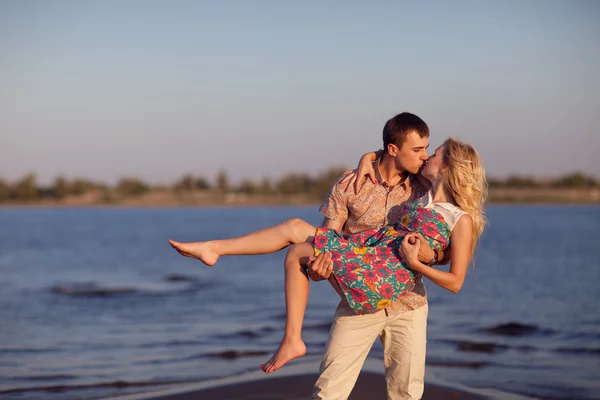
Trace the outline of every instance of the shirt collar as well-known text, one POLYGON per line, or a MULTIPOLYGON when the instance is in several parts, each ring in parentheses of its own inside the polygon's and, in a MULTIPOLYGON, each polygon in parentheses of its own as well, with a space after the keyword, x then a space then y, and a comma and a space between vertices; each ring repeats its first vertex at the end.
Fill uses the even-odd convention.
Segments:
MULTIPOLYGON (((384 156, 382 155, 373 162, 373 166, 378 184, 386 188, 391 187, 385 181, 382 176, 379 168, 380 162, 384 156)), ((413 175, 405 171, 399 182, 397 186, 402 186, 406 188, 410 180, 413 175)))

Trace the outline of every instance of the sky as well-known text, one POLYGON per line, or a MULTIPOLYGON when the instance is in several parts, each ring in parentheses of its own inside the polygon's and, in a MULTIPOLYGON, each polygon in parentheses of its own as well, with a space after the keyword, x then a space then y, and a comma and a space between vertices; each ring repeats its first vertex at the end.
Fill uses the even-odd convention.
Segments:
POLYGON ((80 177, 112 183, 125 176, 139 177, 150 183, 172 183, 186 173, 213 179, 219 170, 226 169, 234 182, 243 179, 278 178, 291 171, 316 174, 334 166, 353 167, 362 153, 382 148, 381 130, 388 119, 405 110, 417 114, 429 124, 431 152, 449 136, 460 136, 478 149, 491 176, 502 178, 514 174, 550 177, 577 171, 600 178, 600 60, 600 2, 594 0, 462 1, 144 1, 57 1, 0 0, 0 177, 11 182, 33 171, 41 183, 52 183, 57 176, 80 177))

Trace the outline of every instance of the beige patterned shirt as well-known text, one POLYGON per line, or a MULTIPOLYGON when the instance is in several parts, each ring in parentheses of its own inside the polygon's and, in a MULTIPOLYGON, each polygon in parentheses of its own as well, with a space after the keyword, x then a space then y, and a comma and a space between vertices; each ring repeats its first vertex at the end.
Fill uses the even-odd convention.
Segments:
MULTIPOLYGON (((370 179, 366 179, 358 194, 354 194, 353 188, 346 189, 346 184, 335 183, 319 211, 327 218, 334 221, 344 223, 343 229, 344 233, 350 234, 377 227, 393 224, 399 219, 399 206, 406 201, 416 201, 426 193, 427 189, 421 184, 416 176, 410 174, 404 181, 390 188, 384 181, 379 170, 379 159, 373 163, 378 184, 372 183, 370 179)), ((427 304, 427 296, 421 273, 416 275, 416 283, 414 289, 400 297, 396 302, 386 308, 388 313, 399 311, 410 311, 421 307, 427 304)))

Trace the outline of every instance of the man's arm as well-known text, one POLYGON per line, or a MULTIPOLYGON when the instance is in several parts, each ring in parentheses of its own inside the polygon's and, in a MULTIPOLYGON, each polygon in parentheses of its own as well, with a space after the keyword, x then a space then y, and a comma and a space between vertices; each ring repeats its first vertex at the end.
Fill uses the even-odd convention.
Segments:
MULTIPOLYGON (((330 190, 324 202, 321 206, 319 210, 325 217, 321 225, 334 230, 339 234, 349 217, 349 211, 347 203, 348 199, 348 194, 343 189, 343 185, 337 180, 330 190)), ((308 274, 311 279, 317 281, 328 279, 333 268, 333 263, 331 260, 331 254, 327 252, 323 252, 316 258, 312 257, 307 264, 308 268, 308 274)))
POLYGON ((333 220, 329 218, 325 217, 322 223, 322 226, 328 228, 335 230, 338 235, 342 231, 345 221, 343 222, 333 220))
MULTIPOLYGON (((328 252, 321 252, 308 267, 307 271, 310 278, 314 281, 319 281, 330 278, 333 268, 333 263, 331 260, 331 254, 328 252)), ((344 222, 336 221, 325 217, 322 223, 322 226, 332 229, 339 233, 342 231, 344 222)))
POLYGON ((419 248, 418 256, 418 260, 424 264, 431 266, 436 265, 444 265, 449 263, 450 259, 450 247, 446 251, 440 250, 435 250, 430 247, 428 243, 420 232, 417 236, 419 237, 421 244, 419 248))

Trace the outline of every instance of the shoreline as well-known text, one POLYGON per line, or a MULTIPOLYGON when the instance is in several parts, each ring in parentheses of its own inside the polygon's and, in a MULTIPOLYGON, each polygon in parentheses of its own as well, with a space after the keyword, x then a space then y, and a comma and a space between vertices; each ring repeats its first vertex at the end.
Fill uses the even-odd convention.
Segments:
MULTIPOLYGON (((297 207, 318 208, 322 203, 317 202, 295 203, 288 203, 284 202, 278 203, 201 203, 196 204, 182 203, 172 203, 167 204, 161 203, 115 203, 111 204, 95 203, 68 204, 56 202, 38 202, 34 203, 0 203, 0 210, 19 209, 173 209, 220 208, 245 208, 268 207, 274 208, 297 207)), ((596 206, 600 205, 600 201, 552 201, 494 201, 486 202, 485 206, 580 206, 584 207, 589 206, 596 206)))
MULTIPOLYGON (((192 191, 182 193, 158 190, 153 190, 147 193, 137 196, 118 196, 107 200, 101 192, 93 191, 79 196, 71 195, 61 199, 47 198, 25 201, 7 201, 0 203, 0 208, 130 208, 219 207, 271 207, 302 206, 313 207, 321 204, 321 199, 307 194, 281 195, 274 195, 248 194, 231 192, 223 193, 211 191, 192 191)), ((517 189, 513 188, 490 188, 486 205, 505 204, 532 204, 537 205, 546 204, 550 205, 563 204, 592 205, 600 203, 600 188, 573 189, 560 188, 517 189)))
MULTIPOLYGON (((102 398, 104 400, 183 400, 206 399, 233 400, 294 400, 309 399, 312 394, 313 385, 317 378, 317 373, 305 373, 290 374, 282 376, 242 377, 226 379, 210 383, 203 383, 192 385, 184 385, 166 390, 154 391, 102 398)), ((367 371, 362 371, 348 400, 369 400, 386 398, 385 374, 367 371)), ((426 383, 422 400, 482 400, 489 399, 489 397, 444 385, 426 383)))

